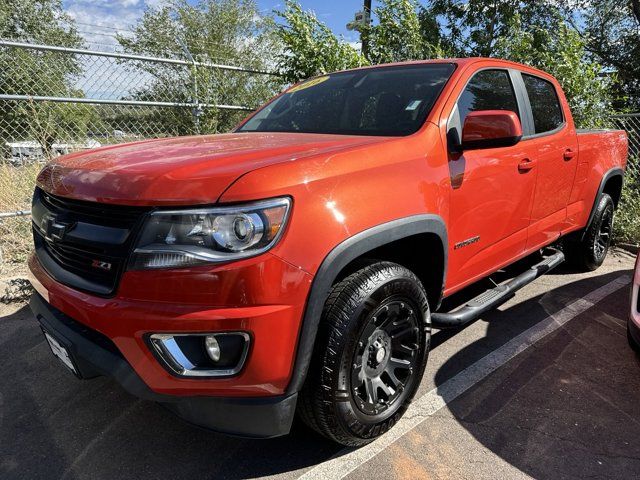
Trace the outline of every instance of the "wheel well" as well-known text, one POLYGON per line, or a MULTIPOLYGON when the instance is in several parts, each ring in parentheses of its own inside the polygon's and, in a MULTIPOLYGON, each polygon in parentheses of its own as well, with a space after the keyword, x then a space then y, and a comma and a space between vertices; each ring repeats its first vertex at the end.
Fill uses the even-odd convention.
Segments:
POLYGON ((605 184, 602 192, 607 194, 611 197, 613 201, 615 206, 617 207, 621 196, 623 181, 623 177, 620 175, 614 175, 607 180, 605 184))
POLYGON ((445 255, 440 237, 434 233, 424 233, 410 236, 394 241, 366 252, 353 260, 342 269, 336 278, 336 283, 366 265, 376 261, 390 261, 403 266, 412 271, 421 281, 425 289, 431 309, 437 308, 441 299, 443 284, 443 277, 445 265, 445 255))

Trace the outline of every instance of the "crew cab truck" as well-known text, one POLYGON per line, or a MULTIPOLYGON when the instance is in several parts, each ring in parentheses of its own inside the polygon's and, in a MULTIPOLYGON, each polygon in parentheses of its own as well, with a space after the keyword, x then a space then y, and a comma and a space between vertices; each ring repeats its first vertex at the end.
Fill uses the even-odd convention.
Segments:
POLYGON ((36 291, 30 305, 55 355, 81 379, 108 374, 134 395, 161 403, 190 422, 217 431, 252 437, 272 437, 288 433, 295 413, 321 434, 345 445, 361 446, 386 432, 405 412, 420 382, 427 360, 432 329, 462 325, 509 298, 516 290, 567 258, 580 268, 595 270, 602 262, 609 248, 614 210, 620 198, 628 143, 622 131, 577 131, 560 84, 547 73, 519 64, 492 59, 475 58, 390 64, 323 75, 295 85, 265 105, 228 134, 152 140, 67 155, 51 161, 38 176, 32 210, 35 251, 28 261, 36 291), (467 302, 443 308, 442 299, 541 249, 546 249, 534 265, 467 302), (562 242, 563 250, 545 248, 562 242))

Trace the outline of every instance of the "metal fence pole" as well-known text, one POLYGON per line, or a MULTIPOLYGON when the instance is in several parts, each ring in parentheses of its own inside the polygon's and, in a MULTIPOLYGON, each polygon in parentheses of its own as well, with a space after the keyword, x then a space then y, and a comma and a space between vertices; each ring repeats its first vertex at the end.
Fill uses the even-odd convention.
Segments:
POLYGON ((178 38, 178 41, 185 54, 192 64, 191 71, 193 90, 193 98, 191 99, 193 104, 192 113, 193 121, 195 128, 195 133, 200 134, 200 125, 199 118, 201 114, 201 109, 199 101, 198 88, 198 76, 197 63, 188 48, 185 42, 178 38))

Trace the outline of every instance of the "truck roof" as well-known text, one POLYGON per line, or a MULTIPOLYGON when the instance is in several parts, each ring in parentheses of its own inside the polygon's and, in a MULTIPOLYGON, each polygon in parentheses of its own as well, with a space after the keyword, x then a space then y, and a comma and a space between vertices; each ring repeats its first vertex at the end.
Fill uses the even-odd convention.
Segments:
POLYGON ((330 73, 337 73, 347 71, 382 68, 382 67, 408 65, 439 63, 453 63, 460 67, 465 67, 476 63, 489 61, 493 63, 497 66, 501 66, 505 68, 516 68, 529 71, 544 76, 554 78, 549 73, 531 66, 509 60, 487 57, 468 57, 464 58, 450 58, 440 59, 418 60, 406 61, 364 66, 351 69, 347 69, 330 73))

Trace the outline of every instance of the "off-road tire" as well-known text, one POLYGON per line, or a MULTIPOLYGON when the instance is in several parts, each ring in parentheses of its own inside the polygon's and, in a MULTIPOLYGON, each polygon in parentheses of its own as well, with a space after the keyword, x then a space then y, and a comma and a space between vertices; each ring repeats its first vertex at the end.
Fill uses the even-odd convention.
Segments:
POLYGON ((347 446, 362 446, 372 441, 390 429, 406 411, 420 383, 427 361, 431 333, 429 308, 425 291, 420 281, 410 270, 391 262, 377 262, 361 268, 333 286, 324 307, 309 372, 298 402, 298 414, 306 424, 329 439, 347 446), (390 369, 394 380, 383 370, 374 381, 366 375, 376 375, 377 369, 390 369), (412 368, 397 366, 399 358, 411 362, 412 368), (392 329, 387 337, 378 337, 386 326, 392 329), (397 390, 388 388, 400 379, 397 390), (368 394, 373 383, 376 397, 368 394), (377 406, 386 401, 378 414, 377 406), (405 329, 395 334, 393 328, 405 329), (364 380, 358 387, 360 375, 364 380))
POLYGON ((613 218, 615 207, 614 203, 611 197, 606 193, 600 195, 595 208, 595 212, 592 221, 584 233, 584 234, 565 241, 563 250, 567 261, 576 268, 582 271, 594 271, 602 265, 610 247, 613 225, 613 218))

